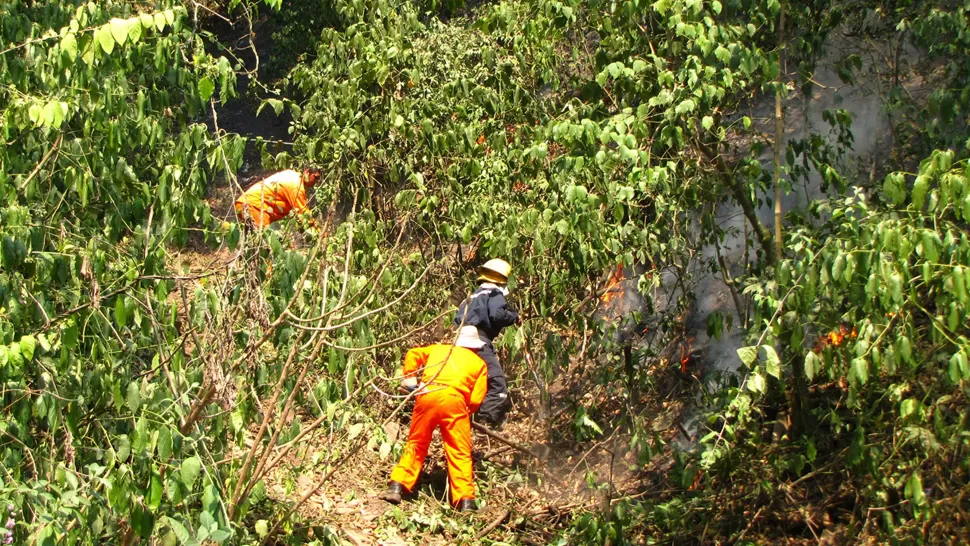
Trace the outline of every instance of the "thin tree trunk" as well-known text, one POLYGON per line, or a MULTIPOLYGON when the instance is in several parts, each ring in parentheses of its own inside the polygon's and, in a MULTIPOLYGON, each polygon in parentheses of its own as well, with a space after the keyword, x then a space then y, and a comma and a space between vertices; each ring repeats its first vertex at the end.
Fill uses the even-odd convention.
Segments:
POLYGON ((778 38, 779 42, 779 74, 776 91, 775 112, 774 174, 774 241, 775 255, 779 260, 782 255, 782 237, 781 172, 782 168, 781 161, 782 150, 785 146, 784 129, 784 115, 782 105, 782 97, 785 81, 785 4, 782 0, 780 9, 778 38))

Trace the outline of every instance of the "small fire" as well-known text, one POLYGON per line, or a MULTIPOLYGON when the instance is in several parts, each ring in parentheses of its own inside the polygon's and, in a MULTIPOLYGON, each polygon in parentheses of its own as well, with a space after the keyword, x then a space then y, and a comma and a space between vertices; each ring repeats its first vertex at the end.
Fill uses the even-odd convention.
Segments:
POLYGON ((690 362, 691 358, 692 350, 693 338, 687 338, 686 342, 681 346, 681 354, 680 358, 681 372, 683 373, 687 373, 687 367, 690 362))
POLYGON ((855 339, 858 334, 855 326, 850 327, 842 323, 839 328, 818 339, 815 348, 816 353, 820 352, 827 346, 838 347, 842 345, 848 340, 855 339))
POLYGON ((608 303, 616 298, 622 291, 620 284, 624 279, 623 268, 623 263, 619 264, 609 280, 607 285, 606 290, 600 299, 602 303, 608 303))

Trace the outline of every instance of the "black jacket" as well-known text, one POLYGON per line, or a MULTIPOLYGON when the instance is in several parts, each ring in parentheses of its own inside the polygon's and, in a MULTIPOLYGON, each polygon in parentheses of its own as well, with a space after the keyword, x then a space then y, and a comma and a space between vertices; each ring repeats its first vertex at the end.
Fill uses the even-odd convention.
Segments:
POLYGON ((507 300, 501 290, 494 288, 481 286, 466 301, 461 304, 455 316, 454 323, 456 327, 462 324, 462 320, 467 303, 468 309, 467 316, 465 316, 464 325, 477 326, 481 339, 491 342, 503 329, 516 323, 519 315, 513 310, 509 308, 507 300))

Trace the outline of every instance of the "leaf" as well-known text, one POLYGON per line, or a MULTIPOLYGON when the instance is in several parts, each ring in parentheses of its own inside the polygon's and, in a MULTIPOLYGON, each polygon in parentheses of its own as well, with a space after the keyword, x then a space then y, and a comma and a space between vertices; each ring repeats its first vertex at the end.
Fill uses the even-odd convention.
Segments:
POLYGON ((164 30, 166 23, 166 18, 162 13, 156 12, 153 16, 154 25, 157 31, 160 32, 164 30))
POLYGON ((156 511, 160 507, 163 490, 161 478, 158 472, 153 471, 151 476, 148 494, 145 497, 146 506, 152 511, 156 511))
POLYGON ((118 295, 115 301, 114 314, 116 322, 120 328, 124 328, 127 323, 128 314, 124 295, 118 295))
POLYGON ((63 121, 64 115, 61 103, 57 101, 51 101, 46 104, 44 108, 45 124, 53 128, 59 128, 63 121))
POLYGON ((218 529, 218 524, 212 515, 207 511, 203 511, 200 515, 200 526, 211 530, 218 529))
POLYGON ((182 483, 191 491, 201 472, 201 461, 196 455, 183 461, 181 465, 180 472, 182 483))
POLYGON ((127 391, 126 404, 133 413, 139 409, 142 401, 138 381, 132 381, 128 384, 127 391))
POLYGON ((748 347, 744 347, 737 349, 737 353, 744 365, 750 368, 757 358, 757 350, 758 350, 756 346, 750 346, 748 347))
POLYGON ((78 44, 76 36, 74 33, 68 33, 61 39, 60 46, 62 52, 66 53, 69 58, 72 62, 76 60, 78 53, 78 44))
POLYGON ((918 175, 915 182, 912 193, 912 201, 916 209, 922 209, 930 181, 929 177, 925 175, 918 175))
POLYGON ((36 343, 34 336, 30 335, 24 335, 19 342, 19 352, 22 356, 25 364, 31 362, 35 353, 36 343))
POLYGON ((917 506, 923 505, 925 501, 925 495, 921 479, 919 472, 914 472, 906 482, 904 489, 904 493, 905 497, 913 502, 917 506))
POLYGON ((114 18, 109 21, 108 26, 110 33, 114 40, 119 45, 124 45, 127 41, 129 30, 129 21, 125 19, 114 18))
POLYGON ((767 384, 765 378, 759 372, 755 372, 748 378, 747 388, 753 392, 762 393, 766 391, 767 384))
POLYGON ((104 25, 95 30, 95 39, 101 47, 105 54, 111 54, 114 48, 115 41, 110 32, 109 25, 104 25))
POLYGON ((722 5, 720 1, 716 0, 714 0, 711 5, 711 7, 715 14, 720 14, 722 10, 722 5))
POLYGON ((209 538, 217 542, 223 542, 231 537, 231 533, 225 530, 219 529, 210 533, 209 538))
POLYGON ((144 13, 139 15, 139 19, 143 28, 147 30, 152 27, 154 22, 153 18, 151 14, 144 13))
POLYGON ((390 443, 385 442, 380 446, 379 451, 379 457, 384 461, 390 454, 392 447, 390 443))
POLYGON ((902 174, 898 173, 891 173, 885 177, 883 185, 883 190, 893 203, 894 205, 898 206, 904 203, 906 198, 906 193, 905 180, 902 174))
POLYGON ((915 413, 919 406, 919 402, 913 398, 908 398, 900 404, 900 416, 904 419, 915 413))
POLYGON ((348 433, 348 439, 353 439, 360 435, 363 429, 363 423, 355 423, 349 428, 348 433))
POLYGON ((182 544, 188 544, 193 540, 189 532, 183 524, 176 520, 170 517, 166 517, 166 522, 171 528, 182 544))
POLYGON ((781 361, 774 347, 768 345, 764 345, 761 347, 765 350, 766 356, 766 372, 770 375, 778 379, 781 379, 781 361))
POLYGON ((44 125, 44 107, 37 103, 30 104, 28 111, 28 115, 30 120, 34 125, 39 127, 44 125))
POLYGON ((165 462, 171 457, 173 449, 173 439, 171 430, 168 426, 164 426, 159 430, 159 434, 157 444, 157 452, 160 459, 165 462))
POLYGON ((706 130, 711 130, 709 129, 713 126, 714 120, 712 116, 704 116, 701 123, 703 128, 706 130))
POLYGON ((131 43, 134 44, 138 42, 141 38, 143 33, 143 26, 140 21, 135 19, 130 19, 128 26, 128 37, 131 43))
POLYGON ((859 385, 864 385, 868 379, 868 362, 863 358, 856 358, 852 360, 849 372, 849 379, 859 385))
POLYGON ((255 530, 258 536, 261 538, 265 537, 268 533, 268 524, 267 520, 258 520, 255 524, 255 530))
POLYGON ((691 99, 686 99, 680 103, 676 106, 675 111, 677 114, 681 115, 692 112, 695 108, 695 102, 691 99))
POLYGON ((198 86, 198 90, 200 98, 204 101, 208 101, 213 94, 215 89, 215 85, 213 81, 207 75, 199 81, 198 86))
POLYGON ((594 421, 586 414, 584 412, 582 419, 582 423, 587 427, 593 430, 598 434, 602 434, 603 432, 599 425, 594 421))
POLYGON ((816 353, 811 350, 805 357, 804 367, 806 376, 810 381, 814 379, 820 368, 820 360, 816 353))

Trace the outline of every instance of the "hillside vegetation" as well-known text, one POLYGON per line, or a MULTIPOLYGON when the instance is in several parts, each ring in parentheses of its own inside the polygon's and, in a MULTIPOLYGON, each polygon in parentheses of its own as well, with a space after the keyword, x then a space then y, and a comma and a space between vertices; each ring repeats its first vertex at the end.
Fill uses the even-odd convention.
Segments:
POLYGON ((511 0, 491 2, 375 0, 179 2, 0 2, 0 505, 8 511, 6 543, 21 544, 732 544, 937 544, 970 542, 970 127, 970 2, 843 0, 511 0), (409 407, 396 388, 402 355, 411 346, 451 336, 451 317, 481 263, 496 256, 513 263, 512 301, 526 319, 497 340, 517 406, 503 433, 531 454, 475 436, 481 515, 467 517, 448 510, 436 449, 417 497, 395 509, 374 499, 404 444, 409 407), (244 232, 223 205, 243 189, 254 157, 268 170, 313 165, 325 172, 314 198, 317 231, 292 218, 265 232, 244 232), (878 101, 885 128, 871 157, 854 153, 856 113, 848 102, 822 112, 826 127, 793 128, 816 93, 854 88, 878 101), (729 363, 690 347, 699 327, 712 338, 739 340, 729 363), (727 306, 698 319, 698 286, 713 278, 727 306), (290 124, 285 143, 261 139, 256 123, 274 115, 290 124), (231 134, 219 125, 228 113, 252 117, 254 128, 231 134), (819 82, 822 70, 838 74, 839 84, 819 82))

